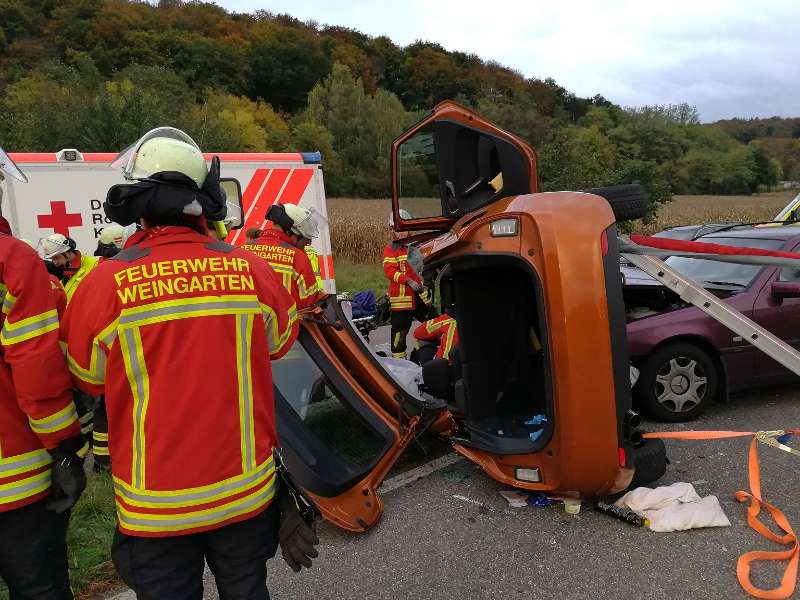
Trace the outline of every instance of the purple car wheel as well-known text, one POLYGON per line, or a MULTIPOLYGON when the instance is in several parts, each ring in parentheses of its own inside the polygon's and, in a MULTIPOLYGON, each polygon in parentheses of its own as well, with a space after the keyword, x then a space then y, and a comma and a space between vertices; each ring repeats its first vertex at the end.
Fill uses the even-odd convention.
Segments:
POLYGON ((662 347, 647 358, 642 367, 641 374, 636 386, 636 392, 643 406, 650 415, 659 420, 673 422, 688 421, 698 416, 706 407, 709 401, 715 397, 718 384, 718 368, 707 352, 695 345, 684 343, 677 343, 662 347))

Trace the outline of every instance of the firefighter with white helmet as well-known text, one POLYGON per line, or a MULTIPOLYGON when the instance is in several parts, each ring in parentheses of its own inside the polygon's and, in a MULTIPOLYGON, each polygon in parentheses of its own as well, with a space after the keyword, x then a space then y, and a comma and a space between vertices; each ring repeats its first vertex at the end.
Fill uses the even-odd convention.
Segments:
POLYGON ((298 334, 297 313, 292 299, 272 270, 254 255, 210 237, 206 222, 225 219, 226 205, 219 178, 220 160, 214 156, 208 168, 197 144, 184 131, 163 127, 148 133, 114 162, 132 182, 111 187, 103 207, 108 218, 124 226, 139 222, 144 229, 129 237, 123 251, 94 268, 69 305, 62 327, 73 381, 89 394, 105 394, 109 428, 108 437, 118 522, 111 555, 121 579, 141 598, 201 598, 204 561, 215 575, 221 598, 267 598, 266 563, 281 545, 285 561, 298 570, 316 556, 316 533, 278 487, 273 448, 278 446, 270 362, 286 354, 298 334))
MULTIPOLYGON (((390 322, 391 326, 391 350, 394 358, 406 358, 407 343, 406 338, 414 319, 421 321, 426 320, 430 311, 431 297, 429 290, 425 287, 418 271, 421 267, 421 261, 414 260, 414 254, 420 251, 406 243, 405 239, 409 234, 394 231, 394 215, 390 213, 386 226, 391 231, 392 239, 384 249, 383 260, 384 274, 389 281, 388 293, 391 312, 390 322)), ((413 219, 412 215, 404 209, 399 209, 399 217, 404 220, 413 219)))
POLYGON ((101 259, 105 258, 109 258, 115 255, 123 249, 125 237, 125 228, 116 223, 112 224, 102 228, 98 237, 98 245, 93 255, 101 259))
POLYGON ((74 240, 60 233, 54 233, 39 239, 38 250, 41 257, 49 263, 48 270, 61 279, 69 302, 79 284, 96 265, 98 261, 96 257, 83 255, 78 249, 74 240))
POLYGON ((258 238, 241 246, 265 260, 282 279, 284 285, 294 298, 298 309, 306 308, 318 300, 321 294, 317 277, 319 267, 315 267, 304 248, 309 246, 312 239, 319 236, 319 221, 323 217, 314 211, 292 204, 273 204, 266 214, 266 219, 273 222, 272 228, 266 231, 258 238))

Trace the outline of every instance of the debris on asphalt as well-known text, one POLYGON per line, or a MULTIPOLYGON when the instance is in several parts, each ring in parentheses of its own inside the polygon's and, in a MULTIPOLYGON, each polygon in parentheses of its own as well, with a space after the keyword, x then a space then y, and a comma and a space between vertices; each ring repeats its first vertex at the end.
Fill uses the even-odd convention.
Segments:
POLYGON ((630 509, 641 516, 650 520, 649 529, 658 532, 682 531, 695 528, 730 526, 730 522, 724 512, 716 496, 711 495, 701 498, 690 483, 681 482, 653 489, 644 487, 640 487, 627 493, 614 504, 619 507, 630 509))
POLYGON ((581 507, 581 500, 577 499, 565 498, 563 500, 564 505, 564 509, 566 513, 571 515, 575 515, 579 514, 581 507))
POLYGON ((440 474, 444 479, 451 482, 460 483, 470 478, 470 474, 461 470, 457 469, 447 469, 441 471, 440 474))
POLYGON ((484 504, 480 501, 469 498, 462 495, 453 495, 452 497, 458 500, 465 502, 485 508, 484 504))
POLYGON ((598 499, 593 504, 595 511, 608 515, 637 527, 645 527, 650 525, 650 520, 639 515, 630 509, 618 506, 614 504, 598 499))
POLYGON ((545 494, 536 492, 529 492, 518 490, 504 490, 499 493, 508 502, 511 507, 518 508, 529 506, 549 506, 553 504, 552 500, 548 498, 545 494))
POLYGON ((529 433, 530 440, 536 442, 545 430, 542 429, 529 433))

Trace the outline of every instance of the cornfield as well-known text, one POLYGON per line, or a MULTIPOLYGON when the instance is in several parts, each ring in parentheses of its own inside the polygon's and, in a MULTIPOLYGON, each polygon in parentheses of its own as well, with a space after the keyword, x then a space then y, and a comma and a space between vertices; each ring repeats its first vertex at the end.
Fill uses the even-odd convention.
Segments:
MULTIPOLYGON (((637 222, 633 228, 638 233, 651 234, 669 227, 690 224, 718 222, 752 222, 771 219, 797 192, 792 190, 749 196, 676 196, 673 201, 662 207, 655 222, 648 225, 637 222)), ((391 205, 388 199, 366 199, 337 198, 328 200, 328 208, 334 257, 344 258, 356 263, 380 264, 383 249, 389 238, 386 227, 391 205)))

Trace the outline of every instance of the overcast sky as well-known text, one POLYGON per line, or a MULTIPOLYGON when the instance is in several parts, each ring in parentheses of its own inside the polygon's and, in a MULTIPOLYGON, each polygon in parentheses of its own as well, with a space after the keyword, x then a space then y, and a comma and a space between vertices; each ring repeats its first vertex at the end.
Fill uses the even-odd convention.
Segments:
POLYGON ((732 117, 800 116, 800 0, 730 0, 592 1, 438 0, 396 0, 392 2, 353 0, 215 0, 219 4, 239 13, 260 9, 290 14, 299 19, 353 28, 374 36, 385 34, 401 46, 420 40, 434 41, 449 49, 476 53, 485 60, 495 60, 530 77, 552 77, 561 85, 583 97, 598 93, 623 106, 687 102, 699 108, 703 122, 732 117))

